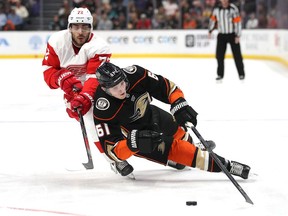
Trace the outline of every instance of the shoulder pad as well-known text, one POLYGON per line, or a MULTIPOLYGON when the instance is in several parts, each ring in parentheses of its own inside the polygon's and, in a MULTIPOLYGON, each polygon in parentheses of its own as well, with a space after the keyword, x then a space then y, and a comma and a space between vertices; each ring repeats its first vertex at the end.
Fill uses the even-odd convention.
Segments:
POLYGON ((69 43, 71 43, 72 39, 71 40, 71 35, 68 30, 63 30, 56 32, 51 35, 48 40, 49 44, 53 47, 57 45, 57 46, 62 45, 62 46, 60 47, 65 46, 69 43))

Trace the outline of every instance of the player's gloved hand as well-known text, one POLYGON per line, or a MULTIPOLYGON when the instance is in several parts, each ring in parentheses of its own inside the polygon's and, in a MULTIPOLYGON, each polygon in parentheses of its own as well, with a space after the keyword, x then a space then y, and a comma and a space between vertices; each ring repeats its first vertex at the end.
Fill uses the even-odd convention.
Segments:
POLYGON ((142 153, 150 153, 154 151, 156 147, 163 142, 162 135, 162 134, 155 131, 149 130, 132 130, 128 135, 127 145, 131 151, 136 152, 138 151, 142 153))
POLYGON ((81 81, 77 78, 75 76, 72 72, 66 70, 62 70, 60 73, 58 80, 58 84, 61 89, 67 94, 72 96, 76 88, 78 90, 76 91, 81 91, 82 87, 83 87, 81 81))
POLYGON ((180 98, 175 101, 175 102, 171 104, 171 109, 170 111, 174 116, 178 124, 181 126, 187 131, 187 129, 185 125, 186 122, 191 122, 195 127, 197 124, 197 118, 196 118, 198 114, 191 106, 189 106, 187 101, 183 98, 180 98))
MULTIPOLYGON (((81 114, 84 115, 88 112, 91 107, 93 103, 93 99, 88 93, 84 92, 77 94, 75 94, 74 98, 70 101, 71 109, 72 112, 70 113, 73 117, 73 118, 78 117, 77 109, 79 109, 81 114)), ((72 117, 70 115, 68 116, 72 117)))

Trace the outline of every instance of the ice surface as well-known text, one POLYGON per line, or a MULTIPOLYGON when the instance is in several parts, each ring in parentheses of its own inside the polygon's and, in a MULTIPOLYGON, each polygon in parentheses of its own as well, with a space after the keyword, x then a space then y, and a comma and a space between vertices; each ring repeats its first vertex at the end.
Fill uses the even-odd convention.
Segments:
MULTIPOLYGON (((0 134, 0 216, 42 215, 96 216, 101 215, 187 215, 211 215, 232 216, 243 215, 288 216, 287 162, 288 128, 288 69, 272 62, 245 60, 246 80, 239 81, 233 60, 229 59, 225 61, 225 76, 222 83, 216 83, 216 60, 208 59, 116 59, 112 61, 122 67, 136 63, 172 80, 182 88, 190 104, 199 114, 197 128, 204 138, 214 140, 217 146, 215 152, 227 158, 249 164, 257 175, 247 181, 234 177, 252 200, 254 205, 248 204, 239 192, 223 173, 207 173, 193 168, 179 171, 137 158, 132 158, 128 161, 134 166, 136 181, 115 174, 111 171, 108 163, 92 144, 91 148, 95 169, 87 171, 67 171, 66 167, 79 166, 87 160, 81 131, 79 123, 69 118, 66 114, 60 90, 50 90, 44 82, 41 71, 41 59, 11 59, 9 60, 0 60, 1 67, 0 134), (185 206, 186 201, 198 201, 198 206, 185 206)), ((161 105, 164 110, 170 107, 161 105)))

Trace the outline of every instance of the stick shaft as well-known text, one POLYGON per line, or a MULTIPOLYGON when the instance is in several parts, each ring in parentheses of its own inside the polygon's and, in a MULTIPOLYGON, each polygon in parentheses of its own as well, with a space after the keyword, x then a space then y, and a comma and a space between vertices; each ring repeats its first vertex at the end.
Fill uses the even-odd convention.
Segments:
POLYGON ((86 129, 84 122, 83 116, 82 115, 79 109, 77 109, 78 117, 79 115, 79 120, 80 124, 83 137, 84 142, 87 155, 88 159, 88 162, 86 163, 82 163, 85 168, 88 169, 92 169, 94 168, 91 152, 89 143, 87 134, 86 129))
POLYGON ((217 156, 212 150, 208 148, 208 145, 196 128, 192 125, 188 124, 187 126, 191 129, 204 146, 207 150, 213 159, 217 164, 220 168, 226 175, 229 179, 234 185, 242 195, 248 203, 253 204, 252 200, 250 198, 243 189, 233 177, 227 169, 222 163, 217 156))

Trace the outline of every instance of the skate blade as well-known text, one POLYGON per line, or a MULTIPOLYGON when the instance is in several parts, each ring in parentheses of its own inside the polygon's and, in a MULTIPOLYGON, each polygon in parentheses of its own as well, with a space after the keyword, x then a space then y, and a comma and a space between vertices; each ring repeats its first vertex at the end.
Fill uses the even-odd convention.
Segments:
POLYGON ((130 173, 130 174, 125 177, 127 177, 132 180, 136 180, 135 175, 132 173, 130 173))

